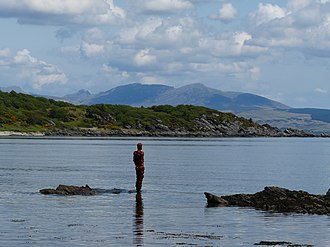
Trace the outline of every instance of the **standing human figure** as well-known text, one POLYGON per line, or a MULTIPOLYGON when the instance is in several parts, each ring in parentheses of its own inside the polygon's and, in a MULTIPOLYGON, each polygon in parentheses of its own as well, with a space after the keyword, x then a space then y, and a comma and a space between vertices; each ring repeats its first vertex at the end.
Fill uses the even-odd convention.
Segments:
POLYGON ((142 183, 144 176, 144 169, 145 171, 144 164, 144 153, 142 150, 142 143, 138 143, 137 145, 137 149, 133 154, 133 160, 135 165, 136 175, 136 190, 138 193, 141 192, 142 187, 142 183))

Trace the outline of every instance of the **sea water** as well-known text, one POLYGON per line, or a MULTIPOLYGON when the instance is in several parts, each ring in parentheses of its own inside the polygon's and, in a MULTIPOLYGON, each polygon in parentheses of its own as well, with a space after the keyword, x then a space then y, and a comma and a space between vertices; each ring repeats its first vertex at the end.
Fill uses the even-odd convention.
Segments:
POLYGON ((279 186, 294 190, 303 190, 316 194, 325 194, 330 187, 330 139, 314 138, 229 138, 207 139, 159 138, 1 138, 0 146, 0 246, 12 247, 23 246, 200 246, 253 246, 261 241, 283 241, 301 245, 330 246, 330 216, 271 213, 250 208, 228 207, 207 208, 204 191, 220 195, 239 193, 254 193, 262 190, 266 186, 279 186), (94 196, 57 196, 40 194, 39 190, 45 188, 55 188, 60 184, 85 186, 107 190, 117 188, 124 192, 118 194, 106 193, 94 196), (141 196, 126 192, 134 188, 135 176, 132 154, 138 142, 142 142, 145 155, 145 177, 141 196))

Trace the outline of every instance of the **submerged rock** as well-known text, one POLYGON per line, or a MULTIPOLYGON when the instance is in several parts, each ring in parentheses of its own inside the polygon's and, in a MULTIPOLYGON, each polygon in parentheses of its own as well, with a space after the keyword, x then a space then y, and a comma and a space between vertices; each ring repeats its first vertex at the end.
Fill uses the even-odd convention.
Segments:
POLYGON ((252 194, 239 194, 223 196, 217 196, 207 192, 204 193, 207 199, 208 206, 228 206, 251 207, 262 210, 286 213, 300 213, 307 214, 330 215, 330 189, 326 195, 314 195, 304 191, 292 191, 284 188, 274 187, 265 187, 263 191, 252 194))
POLYGON ((50 194, 65 195, 81 195, 86 196, 95 195, 97 194, 96 191, 95 191, 86 184, 85 186, 80 186, 82 187, 76 186, 60 185, 55 189, 44 189, 40 190, 40 193, 48 195, 50 194))

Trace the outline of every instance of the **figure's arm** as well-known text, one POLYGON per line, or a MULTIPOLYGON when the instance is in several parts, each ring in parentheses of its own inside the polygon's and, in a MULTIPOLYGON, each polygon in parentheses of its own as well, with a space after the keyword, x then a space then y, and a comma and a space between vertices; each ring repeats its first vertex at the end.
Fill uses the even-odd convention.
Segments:
POLYGON ((144 163, 144 153, 145 152, 141 151, 141 163, 144 163))
POLYGON ((133 161, 135 164, 136 160, 136 154, 134 150, 133 155, 133 161))

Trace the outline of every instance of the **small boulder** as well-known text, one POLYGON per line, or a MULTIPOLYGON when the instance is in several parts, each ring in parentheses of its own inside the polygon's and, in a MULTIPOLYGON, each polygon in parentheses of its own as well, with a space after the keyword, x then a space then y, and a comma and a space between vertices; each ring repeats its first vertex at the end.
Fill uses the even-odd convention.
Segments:
POLYGON ((80 186, 73 186, 63 185, 59 185, 55 190, 53 189, 42 189, 41 188, 40 193, 47 195, 53 194, 60 195, 81 195, 86 196, 95 195, 97 194, 96 191, 95 191, 87 185, 79 187, 80 186))
POLYGON ((221 197, 219 197, 207 192, 204 192, 205 195, 207 199, 209 206, 213 206, 211 205, 218 206, 229 206, 229 202, 224 199, 221 197))

